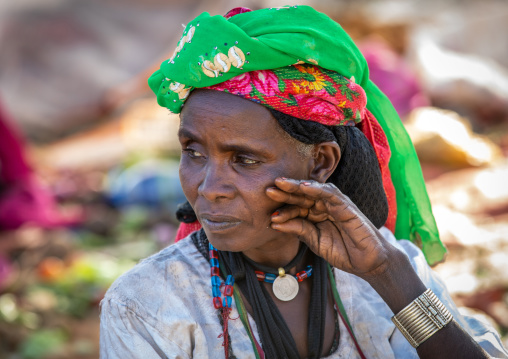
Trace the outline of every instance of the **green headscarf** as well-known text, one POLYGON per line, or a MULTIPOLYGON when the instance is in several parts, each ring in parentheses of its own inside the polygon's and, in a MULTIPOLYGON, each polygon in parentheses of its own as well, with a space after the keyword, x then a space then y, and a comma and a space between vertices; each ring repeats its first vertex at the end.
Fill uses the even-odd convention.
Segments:
POLYGON ((348 78, 354 77, 355 81, 366 91, 368 102, 366 106, 382 126, 388 140, 392 153, 389 165, 393 183, 396 190, 397 212, 395 235, 397 239, 409 239, 421 247, 429 264, 435 264, 443 260, 446 250, 440 239, 417 156, 411 141, 397 113, 389 100, 369 78, 369 70, 365 59, 350 37, 340 26, 326 15, 306 6, 288 6, 241 13, 229 18, 203 13, 188 24, 173 56, 162 63, 160 68, 148 80, 149 85, 156 95, 159 104, 178 114, 191 89, 214 85, 249 71, 280 68, 301 61, 335 71, 348 78))

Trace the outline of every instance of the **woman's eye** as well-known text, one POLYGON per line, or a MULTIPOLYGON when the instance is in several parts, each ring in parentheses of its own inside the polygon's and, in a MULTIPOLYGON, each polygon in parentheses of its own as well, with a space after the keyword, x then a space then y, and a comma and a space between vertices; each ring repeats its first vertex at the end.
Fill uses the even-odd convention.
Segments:
POLYGON ((254 160, 247 157, 240 156, 239 158, 238 156, 237 162, 238 162, 242 164, 248 165, 252 165, 260 163, 260 161, 254 160))
POLYGON ((183 152, 187 153, 189 157, 194 158, 200 158, 205 156, 201 153, 193 149, 187 148, 188 149, 183 149, 183 152))

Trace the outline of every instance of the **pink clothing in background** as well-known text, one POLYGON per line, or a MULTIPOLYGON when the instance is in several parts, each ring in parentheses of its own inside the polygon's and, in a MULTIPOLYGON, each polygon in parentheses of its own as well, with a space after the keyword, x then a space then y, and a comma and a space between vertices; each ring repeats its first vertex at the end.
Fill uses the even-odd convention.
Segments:
POLYGON ((7 114, 0 104, 0 230, 9 230, 16 229, 27 223, 40 227, 47 228, 76 224, 81 221, 80 215, 66 216, 60 213, 53 196, 39 181, 27 161, 24 149, 24 142, 14 128, 7 114))
POLYGON ((32 174, 32 170, 26 160, 24 150, 24 143, 14 129, 12 124, 0 102, 0 188, 4 187, 7 184, 26 178, 32 174))
POLYGON ((361 45, 360 48, 367 61, 370 72, 370 77, 375 84, 385 93, 392 103, 401 118, 404 119, 413 109, 418 107, 429 106, 430 100, 423 91, 418 79, 414 72, 402 57, 393 50, 386 44, 379 40, 368 40, 361 45))

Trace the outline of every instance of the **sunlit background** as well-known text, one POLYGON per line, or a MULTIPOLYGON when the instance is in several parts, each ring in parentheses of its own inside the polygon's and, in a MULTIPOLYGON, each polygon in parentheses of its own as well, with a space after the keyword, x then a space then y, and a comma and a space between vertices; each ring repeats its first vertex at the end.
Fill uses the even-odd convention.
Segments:
MULTIPOLYGON (((177 172, 179 149, 175 134, 179 119, 158 106, 147 88, 146 79, 174 49, 186 23, 200 13, 223 14, 234 5, 255 8, 287 5, 280 1, 165 0, 3 0, 0 7, 0 359, 97 358, 99 342, 99 302, 113 280, 141 259, 172 243, 177 226, 173 211, 183 199, 177 172)), ((315 0, 290 3, 311 5, 339 21, 359 44, 371 68, 371 77, 393 102, 415 144, 423 168, 440 233, 450 252, 445 263, 436 266, 459 306, 496 326, 508 343, 508 1, 438 0, 419 1, 315 0)))

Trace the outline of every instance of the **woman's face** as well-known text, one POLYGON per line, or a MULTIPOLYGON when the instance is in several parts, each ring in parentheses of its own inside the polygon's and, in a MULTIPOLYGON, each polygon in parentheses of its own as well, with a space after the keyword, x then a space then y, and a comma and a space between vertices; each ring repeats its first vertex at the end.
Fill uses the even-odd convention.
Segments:
POLYGON ((283 205, 268 198, 265 192, 268 187, 274 186, 274 181, 278 176, 299 179, 309 179, 311 159, 302 159, 295 146, 285 139, 277 122, 266 108, 248 100, 222 92, 210 90, 196 90, 187 101, 181 113, 181 122, 179 135, 182 151, 180 166, 180 178, 184 193, 192 206, 211 243, 220 250, 243 252, 268 246, 277 247, 277 243, 289 239, 283 234, 270 228, 270 216, 278 208, 283 205))

